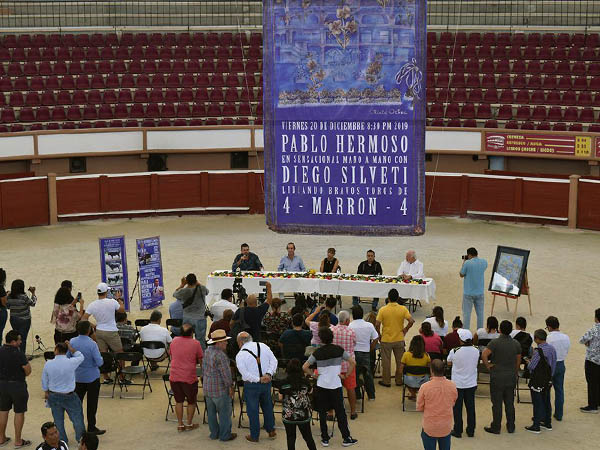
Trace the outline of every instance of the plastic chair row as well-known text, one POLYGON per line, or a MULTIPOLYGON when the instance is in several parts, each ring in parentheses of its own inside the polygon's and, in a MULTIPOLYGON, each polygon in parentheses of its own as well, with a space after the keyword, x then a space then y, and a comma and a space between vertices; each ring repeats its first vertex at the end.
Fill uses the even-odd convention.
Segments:
POLYGON ((141 73, 224 73, 259 73, 261 65, 259 60, 250 60, 245 62, 241 60, 235 60, 231 62, 225 59, 209 60, 202 61, 195 59, 187 61, 177 59, 173 61, 169 60, 133 60, 127 63, 123 61, 77 61, 69 63, 61 61, 55 63, 43 62, 38 64, 31 62, 23 64, 13 62, 8 65, 6 69, 0 64, 0 75, 7 75, 11 77, 33 76, 40 75, 44 76, 69 74, 76 75, 82 74, 141 73))
POLYGON ((5 47, 0 47, 0 60, 17 62, 64 61, 96 60, 165 59, 227 59, 262 58, 262 47, 249 47, 245 48, 237 46, 225 47, 203 47, 197 46, 187 47, 183 46, 169 47, 145 47, 138 46, 134 47, 120 46, 118 47, 90 47, 85 49, 81 47, 36 47, 26 50, 22 48, 9 49, 5 47))
POLYGON ((247 33, 231 33, 227 32, 219 33, 212 32, 208 33, 197 32, 192 34, 188 33, 124 33, 119 37, 116 33, 72 34, 37 34, 33 36, 26 34, 15 35, 11 34, 3 36, 0 40, 0 46, 7 48, 58 47, 62 46, 77 47, 128 46, 161 46, 165 45, 174 46, 188 46, 192 45, 211 46, 251 45, 256 46, 262 45, 262 33, 252 32, 249 37, 247 33))
POLYGON ((461 32, 454 33, 450 32, 441 32, 438 38, 438 33, 432 31, 427 33, 427 41, 428 45, 459 45, 463 46, 468 45, 502 45, 507 46, 512 44, 524 46, 528 45, 533 46, 578 46, 587 45, 600 46, 600 35, 596 33, 587 34, 579 33, 570 34, 568 33, 544 33, 543 35, 539 33, 509 33, 503 32, 499 33, 489 32, 485 33, 473 32, 469 33, 461 32))
POLYGON ((437 59, 459 58, 500 59, 507 58, 513 60, 527 59, 528 60, 562 60, 566 59, 573 60, 586 60, 591 61, 598 60, 600 56, 596 46, 574 47, 522 47, 517 45, 513 45, 508 47, 503 46, 489 47, 491 46, 474 47, 476 46, 459 47, 441 45, 434 47, 427 46, 427 57, 437 59))
POLYGON ((456 74, 441 73, 436 76, 434 73, 427 73, 426 86, 433 86, 437 88, 459 88, 463 87, 476 88, 483 87, 481 88, 520 89, 524 88, 533 89, 544 89, 546 90, 555 89, 564 91, 569 90, 591 90, 596 91, 600 90, 600 76, 596 76, 589 79, 585 76, 555 75, 534 75, 528 76, 524 74, 518 74, 512 78, 508 73, 500 74, 497 79, 493 74, 484 74, 481 78, 479 74, 472 74, 466 75, 462 73, 456 74))
POLYGON ((67 75, 60 77, 55 76, 43 77, 34 77, 30 80, 22 78, 13 81, 7 77, 0 77, 0 92, 20 91, 65 90, 79 90, 113 88, 145 88, 154 87, 158 88, 169 87, 246 87, 253 87, 262 86, 262 74, 259 78, 258 83, 255 74, 248 74, 241 76, 231 73, 225 76, 218 74, 209 75, 205 73, 196 75, 188 73, 181 76, 177 73, 167 75, 161 74, 140 74, 136 75, 130 74, 117 75, 113 73, 105 77, 98 74, 90 76, 86 75, 71 76, 67 75))
MULTIPOLYGON (((576 107, 570 106, 563 110, 561 107, 556 106, 548 107, 541 105, 536 106, 533 108, 527 105, 520 106, 514 109, 512 105, 501 105, 497 110, 496 118, 500 120, 509 120, 515 118, 519 120, 531 120, 559 122, 561 121, 570 122, 594 123, 595 119, 595 111, 591 108, 584 108, 580 110, 576 107)), ((458 118, 467 119, 471 118, 486 119, 492 118, 492 110, 489 104, 479 104, 477 109, 473 103, 467 103, 461 106, 457 103, 450 103, 444 108, 443 104, 439 103, 433 103, 429 109, 428 117, 435 118, 458 118)))
MULTIPOLYGON (((72 93, 68 91, 45 91, 40 94, 34 91, 24 95, 20 92, 12 92, 8 98, 8 105, 15 107, 31 106, 80 105, 90 105, 125 103, 147 103, 152 102, 156 103, 169 102, 227 102, 236 103, 253 102, 262 100, 262 91, 261 87, 256 94, 253 89, 244 88, 239 91, 235 88, 214 88, 210 91, 206 88, 195 89, 187 87, 181 89, 171 88, 164 90, 160 88, 154 88, 150 90, 142 89, 131 90, 127 89, 115 90, 92 90, 88 92, 81 90, 77 90, 72 93)), ((6 97, 0 93, 0 106, 6 105, 6 97)))
POLYGON ((462 88, 450 89, 444 88, 436 90, 432 88, 427 90, 427 102, 433 102, 437 101, 446 103, 450 101, 460 103, 489 103, 496 104, 500 103, 513 104, 556 105, 571 106, 569 105, 588 106, 600 106, 600 95, 596 94, 594 95, 589 91, 581 91, 578 95, 574 90, 569 90, 562 93, 557 90, 526 90, 528 89, 514 90, 511 88, 499 91, 495 88, 489 88, 485 92, 481 89, 477 88, 472 89, 462 88))
POLYGON ((488 58, 482 62, 474 58, 466 60, 459 58, 452 61, 448 60, 440 60, 436 63, 430 59, 427 62, 427 71, 439 73, 467 73, 476 75, 481 73, 486 74, 499 74, 503 73, 514 74, 524 73, 532 75, 541 74, 552 75, 559 74, 586 75, 591 76, 600 75, 600 63, 595 62, 591 63, 586 63, 579 61, 572 64, 568 61, 564 60, 558 61, 547 61, 543 63, 536 60, 529 61, 528 63, 522 60, 518 60, 512 63, 507 59, 503 59, 496 62, 488 58))

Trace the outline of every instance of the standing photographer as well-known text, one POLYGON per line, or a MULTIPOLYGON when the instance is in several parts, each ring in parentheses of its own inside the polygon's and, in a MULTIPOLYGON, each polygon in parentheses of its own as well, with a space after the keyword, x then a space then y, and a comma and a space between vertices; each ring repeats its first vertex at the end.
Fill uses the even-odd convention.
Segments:
POLYGON ((183 323, 188 323, 193 326, 196 339, 200 342, 203 350, 206 348, 206 329, 207 323, 205 314, 207 310, 206 305, 206 296, 209 292, 207 288, 199 283, 195 274, 191 273, 181 279, 181 283, 172 296, 182 303, 183 311, 183 323))
POLYGON ((51 323, 55 324, 54 342, 57 344, 73 338, 78 335, 76 328, 77 324, 85 312, 84 307, 84 302, 79 292, 76 298, 72 297, 70 288, 64 286, 59 288, 55 296, 53 311, 51 317, 51 323), (79 310, 76 308, 79 303, 79 310))
POLYGON ((20 347, 21 351, 25 354, 27 337, 31 327, 31 318, 30 307, 35 306, 37 299, 35 293, 36 287, 29 287, 28 290, 31 294, 31 299, 25 292, 25 284, 23 280, 17 279, 12 282, 11 286, 11 290, 7 298, 7 306, 10 311, 10 322, 13 329, 18 332, 22 339, 20 347))
POLYGON ((463 302, 462 306, 464 326, 465 330, 470 328, 470 319, 473 306, 477 316, 477 329, 483 328, 484 318, 484 275, 488 265, 486 260, 478 257, 478 253, 476 249, 472 247, 467 249, 467 255, 463 255, 463 263, 459 274, 463 281, 463 302))

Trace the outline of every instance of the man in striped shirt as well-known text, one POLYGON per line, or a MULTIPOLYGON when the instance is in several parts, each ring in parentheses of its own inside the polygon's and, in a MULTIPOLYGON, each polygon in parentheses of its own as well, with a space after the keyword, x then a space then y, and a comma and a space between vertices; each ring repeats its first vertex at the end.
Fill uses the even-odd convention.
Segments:
POLYGON ((59 438, 59 432, 54 422, 47 422, 42 425, 41 430, 42 436, 44 441, 36 447, 36 450, 67 450, 69 449, 66 443, 59 438))
POLYGON ((203 391, 206 403, 208 421, 210 432, 210 438, 214 440, 229 441, 233 440, 237 437, 237 433, 231 433, 231 419, 233 390, 231 370, 229 359, 226 354, 227 343, 229 339, 224 330, 218 329, 211 333, 203 360, 203 391))

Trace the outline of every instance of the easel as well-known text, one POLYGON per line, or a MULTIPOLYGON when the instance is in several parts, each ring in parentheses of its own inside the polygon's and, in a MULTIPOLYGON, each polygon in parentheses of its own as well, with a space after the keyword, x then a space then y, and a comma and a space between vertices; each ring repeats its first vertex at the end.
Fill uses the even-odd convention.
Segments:
POLYGON ((527 295, 529 307, 530 315, 532 315, 531 301, 530 288, 528 282, 527 270, 525 270, 522 286, 521 290, 519 295, 512 295, 503 293, 493 292, 493 297, 490 315, 493 315, 494 308, 496 297, 497 296, 506 298, 505 299, 507 311, 510 311, 508 304, 508 298, 515 300, 515 306, 513 318, 513 321, 516 320, 517 315, 517 311, 520 295, 527 295))

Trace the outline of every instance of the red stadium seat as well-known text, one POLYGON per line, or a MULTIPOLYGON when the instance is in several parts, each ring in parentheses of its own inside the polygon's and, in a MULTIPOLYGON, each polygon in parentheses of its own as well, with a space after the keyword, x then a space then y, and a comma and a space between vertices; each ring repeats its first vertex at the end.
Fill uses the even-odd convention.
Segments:
POLYGON ((83 116, 84 120, 96 120, 98 117, 98 112, 96 108, 96 105, 86 105, 84 108, 83 112, 83 116))
POLYGON ((510 74, 501 74, 496 82, 495 86, 498 88, 504 89, 508 89, 512 88, 511 83, 511 79, 509 75, 510 74))
POLYGON ((542 83, 542 88, 547 90, 556 89, 557 89, 558 85, 558 77, 555 75, 547 75, 543 78, 542 83))
POLYGON ((53 106, 56 102, 53 91, 46 91, 42 93, 41 98, 41 104, 47 106, 53 106))
POLYGON ((483 98, 483 101, 487 103, 498 103, 498 91, 494 88, 491 88, 487 89, 483 98))
POLYGON ((563 115, 562 110, 560 107, 556 106, 552 106, 549 111, 548 114, 548 120, 553 122, 562 121, 563 119, 563 115))
MULTIPOLYGON (((488 119, 492 117, 492 113, 491 110, 490 105, 486 103, 481 103, 477 109, 477 113, 476 117, 479 119, 488 119)), ((464 112, 464 107, 463 110, 464 112)))
POLYGON ((160 117, 160 109, 158 104, 154 103, 149 103, 146 109, 145 116, 147 118, 156 118, 160 117))
MULTIPOLYGON (((36 92, 30 92, 26 94, 25 103, 25 105, 30 106, 39 106, 41 103, 40 97, 38 93, 36 92)), ((4 96, 0 96, 2 101, 2 105, 4 102, 4 96)))
POLYGON ((133 101, 132 94, 130 90, 128 89, 121 89, 118 93, 118 97, 117 99, 118 103, 132 103, 133 101))
POLYGON ((578 47, 570 47, 567 54, 567 59, 574 61, 581 59, 581 49, 578 47))
POLYGON ((569 61, 567 61, 561 60, 563 61, 559 61, 556 71, 557 74, 560 74, 567 75, 571 73, 571 70, 569 61))
POLYGON ((176 109, 176 117, 183 118, 187 118, 192 117, 192 114, 190 106, 188 103, 180 103, 176 109))
MULTIPOLYGON (((133 74, 125 73, 121 78, 120 86, 124 88, 132 88, 136 87, 136 81, 138 87, 149 87, 147 86, 142 86, 142 84, 149 84, 149 79, 147 75, 143 74, 139 76, 134 80, 133 74)), ((107 87, 109 87, 108 84, 107 82, 107 87)))
POLYGON ((449 118, 457 118, 461 117, 459 105, 455 103, 451 103, 446 107, 446 111, 445 116, 449 118))
POLYGON ((561 76, 558 82, 558 89, 563 90, 568 90, 572 88, 572 80, 570 76, 561 76))
POLYGON ((430 106, 428 117, 435 118, 439 118, 444 117, 444 115, 443 104, 439 103, 435 103, 430 106))
POLYGON ((533 90, 541 88, 542 84, 542 81, 540 76, 538 75, 534 75, 529 77, 527 81, 527 85, 528 89, 533 90))
POLYGON ((167 103, 162 106, 160 114, 160 117, 167 118, 173 118, 176 116, 175 107, 173 103, 167 103))
POLYGON ((9 105, 13 107, 20 107, 24 106, 25 103, 23 94, 20 92, 12 92, 9 97, 9 105))
POLYGON ((45 84, 43 78, 39 77, 32 77, 30 81, 30 90, 35 91, 40 91, 44 89, 45 88, 45 84))
POLYGON ((553 131, 567 131, 567 128, 565 123, 557 123, 553 125, 553 131))
POLYGON ((522 123, 520 128, 526 130, 533 130, 535 129, 535 125, 534 123, 530 121, 525 121, 527 122, 522 123))
POLYGON ((115 91, 113 90, 105 90, 103 94, 103 103, 113 103, 111 104, 117 103, 117 95, 115 91))
POLYGON ((581 91, 583 90, 587 90, 588 88, 588 82, 586 77, 584 76, 578 76, 574 78, 573 87, 573 89, 581 91))
POLYGON ((161 88, 155 88, 150 91, 150 93, 149 100, 147 101, 154 103, 160 103, 164 102, 164 94, 161 88))
POLYGON ((531 96, 531 103, 534 104, 541 105, 546 103, 544 91, 542 90, 535 90, 531 96))
POLYGON ((129 113, 127 107, 127 105, 123 104, 117 104, 114 109, 114 113, 113 115, 115 119, 125 119, 129 117, 129 113))
POLYGON ((536 126, 536 130, 543 130, 547 131, 551 130, 550 122, 544 121, 539 123, 536 126))
POLYGON ((449 120, 446 126, 449 127, 453 127, 457 128, 462 126, 461 124, 461 120, 458 118, 453 118, 449 120))
POLYGON ((134 127, 138 127, 139 125, 138 121, 133 119, 130 119, 125 122, 124 126, 130 128, 134 127))
POLYGON ((594 114, 594 110, 588 107, 581 110, 579 117, 579 122, 591 123, 595 122, 594 114))
POLYGON ((540 121, 546 120, 547 116, 547 111, 545 106, 537 105, 534 109, 531 117, 533 120, 540 121))
POLYGON ((224 92, 220 89, 214 89, 209 93, 209 98, 210 102, 216 102, 214 103, 224 102, 224 92))
POLYGON ((514 120, 510 120, 506 122, 504 128, 507 129, 518 129, 518 122, 514 120))
POLYGON ((23 77, 24 78, 19 78, 15 80, 14 85, 14 90, 21 91, 28 91, 30 90, 29 85, 27 78, 23 77))
POLYGON ((593 124, 589 127, 588 128, 588 132, 599 133, 600 133, 600 124, 593 124))
POLYGON ((499 109, 497 114, 497 118, 501 120, 507 120, 512 119, 513 114, 512 111, 512 105, 501 105, 499 109))
POLYGON ((581 92, 578 96, 577 102, 579 106, 593 106, 594 103, 590 92, 584 91, 586 92, 581 92))
POLYGON ((481 90, 479 89, 471 89, 468 95, 468 101, 472 103, 479 103, 483 102, 483 94, 481 90))
POLYGON ((164 101, 168 103, 175 103, 179 102, 179 94, 177 90, 178 89, 167 89, 164 97, 164 101))
POLYGON ((568 131, 575 132, 582 132, 583 130, 583 125, 580 123, 574 123, 569 126, 568 131))
POLYGON ((527 79, 525 75, 521 74, 522 75, 517 75, 512 81, 512 87, 515 89, 520 89, 525 88, 527 83, 527 79))
POLYGON ((75 91, 73 94, 72 99, 72 103, 75 105, 86 105, 88 101, 86 96, 85 91, 81 90, 79 91, 75 91))
MULTIPOLYGON (((491 89, 496 87, 496 83, 494 75, 490 74, 485 74, 481 82, 481 87, 491 89)), ((510 78, 508 78, 509 86, 510 84, 510 78)), ((502 74, 507 76, 509 74, 502 74)))
POLYGON ((202 103, 210 101, 209 100, 208 92, 206 88, 201 88, 196 90, 195 97, 195 101, 199 103, 202 103))
POLYGON ((144 89, 137 89, 134 94, 133 98, 133 102, 138 103, 147 103, 148 101, 148 95, 146 90, 144 89))
POLYGON ((122 120, 111 120, 109 124, 109 127, 112 128, 122 128, 124 125, 122 120))
POLYGON ((460 88, 456 89, 455 89, 452 95, 452 102, 459 103, 465 103, 467 99, 467 93, 465 89, 460 88))
POLYGON ((476 117, 474 105, 471 103, 467 103, 462 107, 461 112, 461 117, 467 119, 471 119, 476 117))
POLYGON ((490 119, 486 121, 484 125, 484 128, 498 128, 498 124, 496 120, 492 119, 490 119))

